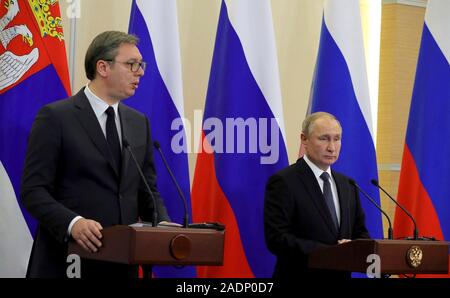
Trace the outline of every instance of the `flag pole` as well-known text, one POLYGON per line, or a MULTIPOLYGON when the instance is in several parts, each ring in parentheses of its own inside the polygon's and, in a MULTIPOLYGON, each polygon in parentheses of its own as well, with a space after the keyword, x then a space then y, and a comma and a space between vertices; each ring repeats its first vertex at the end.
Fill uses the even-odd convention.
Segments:
POLYGON ((76 46, 77 16, 70 16, 70 38, 69 59, 69 66, 70 82, 71 92, 73 95, 75 86, 74 87, 75 73, 75 68, 76 46))

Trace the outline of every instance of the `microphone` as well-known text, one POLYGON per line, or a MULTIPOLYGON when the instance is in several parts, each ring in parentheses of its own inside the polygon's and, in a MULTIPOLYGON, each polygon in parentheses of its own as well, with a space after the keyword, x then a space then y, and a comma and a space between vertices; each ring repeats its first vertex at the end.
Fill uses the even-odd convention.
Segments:
POLYGON ((125 138, 122 141, 124 147, 129 151, 131 156, 140 175, 143 182, 144 182, 145 186, 151 197, 153 205, 152 226, 152 227, 156 227, 157 225, 157 207, 155 198, 152 191, 148 184, 144 175, 134 155, 130 145, 125 138))
POLYGON ((419 238, 418 235, 418 231, 416 222, 412 215, 386 191, 385 191, 383 187, 380 186, 378 181, 376 179, 372 179, 371 182, 372 184, 381 190, 402 210, 403 210, 412 221, 414 225, 414 235, 413 239, 416 240, 420 239, 419 238))
POLYGON ((393 238, 393 231, 391 221, 389 217, 375 201, 364 191, 363 191, 355 181, 351 179, 349 179, 350 183, 351 184, 357 188, 375 207, 387 218, 389 227, 388 230, 388 239, 392 240, 393 238))
POLYGON ((184 214, 183 227, 186 228, 188 227, 189 216, 188 211, 186 198, 180 188, 178 183, 169 166, 161 149, 161 148, 160 144, 156 141, 153 142, 154 146, 157 150, 158 151, 165 166, 173 182, 176 187, 178 193, 183 202, 184 208, 184 214))

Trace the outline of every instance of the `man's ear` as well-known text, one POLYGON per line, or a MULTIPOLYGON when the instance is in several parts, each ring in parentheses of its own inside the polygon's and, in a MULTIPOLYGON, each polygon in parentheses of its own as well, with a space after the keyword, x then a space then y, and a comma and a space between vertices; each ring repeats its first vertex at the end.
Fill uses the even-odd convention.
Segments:
POLYGON ((306 143, 308 139, 306 135, 302 132, 300 136, 301 142, 303 144, 305 144, 306 143))
POLYGON ((98 60, 96 64, 96 69, 97 75, 104 78, 108 75, 108 71, 110 67, 110 64, 106 61, 102 60, 98 60))

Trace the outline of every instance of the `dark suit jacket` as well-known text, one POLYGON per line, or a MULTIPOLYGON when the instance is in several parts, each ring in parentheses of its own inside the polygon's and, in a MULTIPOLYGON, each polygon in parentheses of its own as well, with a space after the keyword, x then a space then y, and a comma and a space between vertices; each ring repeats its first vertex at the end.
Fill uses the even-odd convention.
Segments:
POLYGON ((349 182, 349 178, 334 171, 332 173, 336 183, 340 204, 340 212, 341 218, 339 232, 334 225, 319 185, 311 169, 303 159, 299 159, 296 163, 282 170, 271 177, 266 186, 264 213, 264 221, 266 242, 270 251, 278 257, 274 273, 274 277, 286 280, 297 280, 302 277, 323 276, 328 275, 333 277, 333 272, 323 272, 308 269, 308 254, 315 250, 328 245, 335 245, 339 239, 370 238, 364 222, 364 214, 360 204, 358 192, 349 182))
MULTIPOLYGON (((67 233, 69 224, 75 216, 79 215, 99 222, 104 228, 119 224, 132 224, 140 219, 151 222, 153 206, 151 198, 142 181, 128 151, 123 148, 121 174, 114 164, 107 142, 92 108, 82 89, 78 94, 69 98, 44 106, 39 112, 33 124, 29 138, 24 171, 22 179, 21 196, 23 204, 39 223, 29 263, 28 277, 66 277, 67 233)), ((149 123, 144 115, 120 103, 118 108, 121 120, 122 140, 126 139, 130 145, 143 172, 155 196, 157 203, 158 221, 170 219, 156 188, 156 180, 149 123)))

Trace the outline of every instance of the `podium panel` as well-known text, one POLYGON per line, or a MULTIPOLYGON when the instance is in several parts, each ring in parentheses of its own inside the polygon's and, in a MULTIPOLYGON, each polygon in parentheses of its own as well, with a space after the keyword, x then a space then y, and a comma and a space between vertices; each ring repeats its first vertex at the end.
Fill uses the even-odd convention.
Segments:
POLYGON ((311 253, 309 257, 309 267, 317 269, 340 270, 365 273, 368 267, 373 261, 367 262, 367 257, 371 254, 375 254, 380 257, 381 273, 392 274, 444 274, 448 273, 449 261, 449 243, 445 241, 425 241, 403 240, 379 240, 361 239, 352 241, 339 245, 331 246, 311 253))
POLYGON ((109 227, 102 230, 102 246, 97 253, 91 253, 86 251, 74 241, 69 242, 68 254, 76 254, 83 258, 128 264, 174 265, 222 265, 223 261, 225 232, 209 229, 200 229, 169 227, 134 227, 122 225, 109 227))

